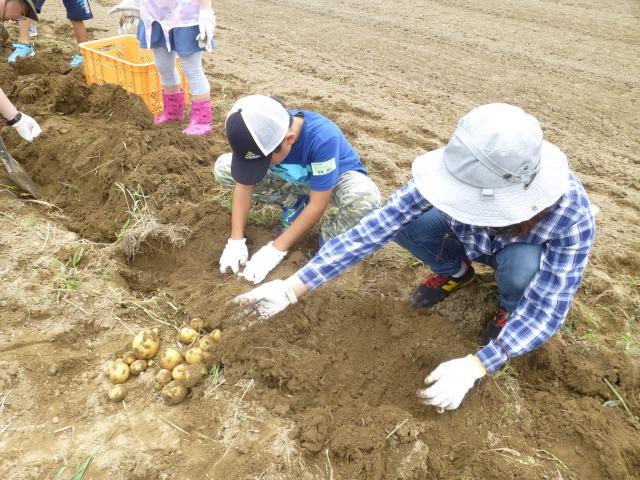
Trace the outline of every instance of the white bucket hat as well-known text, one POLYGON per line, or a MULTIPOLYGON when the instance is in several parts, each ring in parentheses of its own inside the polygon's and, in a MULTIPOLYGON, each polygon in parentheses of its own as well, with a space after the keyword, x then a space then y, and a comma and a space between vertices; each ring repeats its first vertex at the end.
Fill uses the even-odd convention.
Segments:
POLYGON ((518 107, 497 103, 476 107, 462 118, 447 146, 427 153, 415 159, 411 170, 417 189, 433 206, 460 222, 472 225, 498 227, 516 224, 527 220, 556 202, 569 189, 569 172, 566 156, 554 145, 545 141, 538 121, 518 107))

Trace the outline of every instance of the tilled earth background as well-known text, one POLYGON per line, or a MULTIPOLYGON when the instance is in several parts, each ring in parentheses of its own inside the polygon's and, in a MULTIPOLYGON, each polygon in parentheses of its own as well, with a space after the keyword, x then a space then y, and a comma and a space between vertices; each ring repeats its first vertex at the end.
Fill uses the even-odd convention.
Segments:
MULTIPOLYGON (((61 5, 45 5, 35 56, 11 66, 0 63, 0 85, 20 108, 36 118, 45 132, 34 144, 25 144, 9 126, 0 131, 10 150, 41 186, 40 203, 21 198, 0 177, 0 479, 70 478, 90 458, 86 479, 640 479, 640 138, 640 6, 637 2, 455 1, 221 1, 216 2, 218 50, 206 61, 215 107, 215 133, 207 138, 186 138, 177 126, 156 126, 141 100, 113 87, 87 87, 81 71, 68 71, 72 36, 61 5), (425 375, 442 361, 471 353, 478 347, 478 333, 495 310, 496 288, 491 271, 481 270, 480 281, 431 311, 416 311, 404 300, 427 271, 393 244, 268 322, 239 325, 226 302, 252 287, 241 279, 220 275, 217 262, 230 231, 229 195, 214 184, 210 167, 228 148, 223 133, 225 113, 238 96, 256 92, 279 95, 291 106, 321 111, 342 127, 386 196, 408 179, 414 156, 447 143, 459 117, 478 104, 500 101, 518 104, 541 120, 547 139, 561 147, 602 213, 597 217, 598 236, 586 277, 563 329, 550 343, 476 385, 457 411, 439 414, 414 402, 425 375), (108 401, 104 364, 125 354, 134 331, 158 326, 164 345, 175 345, 175 328, 198 316, 224 332, 214 356, 219 371, 191 390, 190 396, 176 407, 162 404, 152 370, 126 382, 127 398, 119 404, 108 401), (153 219, 153 231, 133 257, 126 238, 141 217, 153 219)), ((271 238, 278 212, 256 207, 248 233, 252 253, 271 238)), ((303 265, 317 249, 317 238, 310 234, 269 278, 282 278, 303 265)), ((114 35, 117 21, 105 14, 113 2, 94 3, 95 20, 87 22, 93 39, 114 35)))

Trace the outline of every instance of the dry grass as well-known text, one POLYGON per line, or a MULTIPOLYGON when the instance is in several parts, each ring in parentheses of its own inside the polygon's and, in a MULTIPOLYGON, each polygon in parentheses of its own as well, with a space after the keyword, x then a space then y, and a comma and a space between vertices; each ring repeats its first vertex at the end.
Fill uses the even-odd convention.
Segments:
POLYGON ((133 258, 138 252, 143 244, 152 241, 164 242, 174 247, 180 247, 184 245, 191 232, 189 228, 183 226, 162 224, 158 222, 154 214, 148 205, 146 196, 140 185, 133 192, 120 183, 116 183, 117 188, 123 193, 127 206, 129 217, 118 234, 119 244, 128 258, 133 258))

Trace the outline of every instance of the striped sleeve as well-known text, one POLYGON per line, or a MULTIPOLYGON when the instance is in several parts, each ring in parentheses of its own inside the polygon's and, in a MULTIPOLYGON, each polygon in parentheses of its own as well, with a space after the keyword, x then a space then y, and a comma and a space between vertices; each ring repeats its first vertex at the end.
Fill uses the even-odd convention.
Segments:
POLYGON ((375 211, 364 217, 358 224, 348 231, 330 240, 323 247, 308 263, 295 274, 309 289, 313 289, 328 281, 343 272, 383 246, 408 224, 431 206, 417 190, 412 179, 392 195, 381 209, 375 211))

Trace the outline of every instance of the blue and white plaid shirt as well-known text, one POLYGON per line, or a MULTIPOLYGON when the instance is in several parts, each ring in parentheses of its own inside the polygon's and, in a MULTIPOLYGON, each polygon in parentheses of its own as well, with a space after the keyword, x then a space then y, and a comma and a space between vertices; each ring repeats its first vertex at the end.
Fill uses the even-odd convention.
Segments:
MULTIPOLYGON (((493 229, 463 224, 450 218, 451 228, 462 244, 469 259, 473 260, 484 254, 494 254, 509 243, 522 242, 543 245, 540 270, 530 283, 497 339, 480 349, 476 354, 488 372, 494 372, 511 358, 528 352, 540 346, 558 330, 564 321, 575 293, 581 281, 595 234, 595 225, 588 198, 579 180, 570 173, 570 188, 526 237, 505 238, 493 235, 493 229)), ((295 274, 309 289, 313 289, 343 272, 384 245, 406 226, 432 206, 418 191, 412 179, 392 195, 383 207, 363 218, 358 225, 327 243, 306 266, 295 274)))

